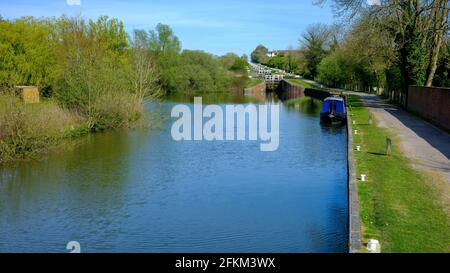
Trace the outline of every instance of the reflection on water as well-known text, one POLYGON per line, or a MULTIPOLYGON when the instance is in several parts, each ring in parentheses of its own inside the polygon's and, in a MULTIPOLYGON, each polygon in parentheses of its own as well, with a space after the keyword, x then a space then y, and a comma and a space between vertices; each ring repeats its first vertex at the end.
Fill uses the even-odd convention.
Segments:
POLYGON ((347 188, 345 128, 336 128, 332 131, 320 125, 319 118, 308 106, 296 108, 281 105, 280 122, 280 148, 274 152, 259 152, 259 142, 237 141, 208 142, 204 141, 174 142, 170 135, 172 101, 147 105, 148 111, 161 111, 166 118, 158 130, 118 131, 92 135, 83 140, 81 144, 69 151, 56 154, 41 162, 25 162, 0 169, 0 251, 38 251, 65 252, 66 242, 73 240, 80 242, 82 251, 131 252, 312 252, 342 252, 347 250, 347 188))
POLYGON ((205 104, 210 104, 233 103, 237 103, 258 102, 255 98, 243 96, 243 92, 237 92, 233 93, 227 92, 210 92, 210 93, 191 95, 183 94, 179 93, 171 94, 168 96, 166 100, 172 102, 179 102, 183 103, 188 102, 194 103, 194 97, 202 97, 202 102, 205 104))
POLYGON ((314 116, 319 116, 322 106, 322 102, 319 100, 309 97, 302 97, 291 102, 287 102, 286 105, 289 111, 297 111, 307 115, 314 116))

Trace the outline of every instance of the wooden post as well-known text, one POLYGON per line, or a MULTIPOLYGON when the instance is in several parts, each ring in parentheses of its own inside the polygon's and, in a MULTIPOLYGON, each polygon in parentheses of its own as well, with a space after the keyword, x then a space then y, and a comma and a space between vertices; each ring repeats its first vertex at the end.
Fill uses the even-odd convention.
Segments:
POLYGON ((386 155, 389 155, 387 156, 391 155, 392 151, 392 142, 390 138, 386 137, 386 155))

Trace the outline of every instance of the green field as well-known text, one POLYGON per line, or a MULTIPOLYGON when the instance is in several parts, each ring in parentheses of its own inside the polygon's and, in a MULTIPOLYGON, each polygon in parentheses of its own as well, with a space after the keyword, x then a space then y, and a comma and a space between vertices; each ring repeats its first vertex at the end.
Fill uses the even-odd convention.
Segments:
POLYGON ((358 130, 358 134, 353 137, 353 149, 358 145, 362 146, 360 152, 355 151, 356 171, 362 226, 363 242, 373 238, 380 240, 382 252, 450 252, 450 220, 441 202, 438 190, 431 184, 432 178, 413 169, 410 162, 396 146, 397 138, 390 131, 378 127, 375 120, 371 125, 368 121, 369 111, 362 104, 358 96, 349 96, 349 102, 351 119, 357 123, 353 125, 353 130, 358 130), (385 155, 386 136, 391 138, 393 142, 393 150, 390 156, 385 155), (359 181, 360 174, 367 174, 366 182, 359 181))

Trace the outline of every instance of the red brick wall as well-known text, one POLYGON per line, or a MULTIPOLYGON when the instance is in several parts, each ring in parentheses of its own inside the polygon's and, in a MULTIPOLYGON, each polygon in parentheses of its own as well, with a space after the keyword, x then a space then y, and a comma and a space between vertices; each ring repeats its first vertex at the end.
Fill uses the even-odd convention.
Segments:
POLYGON ((244 90, 244 94, 250 96, 257 98, 259 100, 264 101, 265 99, 265 94, 266 86, 265 82, 263 82, 255 86, 249 88, 245 88, 244 90))
POLYGON ((407 110, 423 117, 440 126, 450 130, 450 88, 427 87, 419 86, 410 86, 408 90, 407 106, 407 110))

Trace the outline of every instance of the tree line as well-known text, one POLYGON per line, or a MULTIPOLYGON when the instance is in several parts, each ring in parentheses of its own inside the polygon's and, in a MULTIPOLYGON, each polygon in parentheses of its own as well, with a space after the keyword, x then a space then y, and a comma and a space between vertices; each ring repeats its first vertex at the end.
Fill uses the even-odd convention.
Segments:
POLYGON ((143 101, 148 98, 176 92, 194 94, 220 90, 226 92, 231 88, 234 72, 246 72, 247 62, 236 55, 230 55, 219 57, 201 51, 181 50, 181 43, 169 26, 159 23, 153 31, 135 30, 130 34, 125 31, 123 22, 103 15, 96 20, 63 16, 59 18, 40 18, 26 17, 11 21, 0 20, 0 87, 4 90, 10 89, 17 85, 38 85, 44 96, 56 99, 60 105, 86 116, 92 129, 104 129, 121 126, 136 118, 142 111, 143 101))
POLYGON ((231 92, 236 84, 244 86, 247 79, 247 60, 231 53, 221 57, 199 51, 181 49, 181 43, 168 25, 158 24, 154 30, 136 30, 127 34, 122 21, 104 16, 94 19, 62 16, 58 18, 41 18, 25 17, 14 20, 4 20, 0 18, 0 162, 13 160, 46 151, 64 138, 81 136, 90 132, 122 127, 135 126, 144 116, 144 102, 149 99, 156 99, 172 93, 179 93, 190 95, 212 92, 231 92), (16 85, 37 85, 44 101, 37 105, 25 105, 16 97, 15 90, 16 85))
MULTIPOLYGON (((387 0, 371 5, 362 0, 333 0, 334 11, 340 19, 340 23, 331 25, 317 24, 310 25, 301 35, 299 48, 294 51, 296 56, 296 72, 307 78, 314 79, 330 86, 356 90, 373 91, 391 90, 404 93, 409 85, 442 86, 450 86, 448 74, 450 70, 450 44, 448 19, 449 9, 447 0, 387 0)), ((290 67, 286 58, 263 56, 264 49, 260 45, 252 54, 252 60, 276 67, 290 67)))

